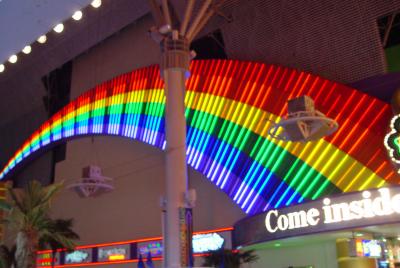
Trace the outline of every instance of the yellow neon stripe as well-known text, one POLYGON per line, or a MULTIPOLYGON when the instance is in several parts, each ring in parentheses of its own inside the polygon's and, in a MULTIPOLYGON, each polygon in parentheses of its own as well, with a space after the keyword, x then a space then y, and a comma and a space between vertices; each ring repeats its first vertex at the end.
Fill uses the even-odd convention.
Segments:
POLYGON ((78 117, 82 115, 83 114, 88 113, 90 111, 91 103, 87 103, 89 104, 86 104, 82 106, 80 106, 77 110, 76 116, 78 117))

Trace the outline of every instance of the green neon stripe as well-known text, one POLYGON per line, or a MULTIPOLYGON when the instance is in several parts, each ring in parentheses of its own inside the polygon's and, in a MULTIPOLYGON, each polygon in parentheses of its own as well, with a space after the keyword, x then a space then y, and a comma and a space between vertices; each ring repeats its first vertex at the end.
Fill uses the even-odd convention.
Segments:
POLYGON ((90 112, 86 112, 79 114, 76 118, 76 122, 80 122, 79 123, 83 121, 88 121, 88 120, 90 116, 90 112))
MULTIPOLYGON (((276 170, 275 174, 281 178, 285 178, 285 182, 294 186, 294 189, 299 190, 300 193, 305 194, 305 192, 296 181, 292 182, 297 176, 303 176, 307 175, 307 180, 310 178, 324 178, 323 182, 328 182, 326 187, 322 190, 320 195, 323 195, 327 191, 340 193, 341 191, 326 178, 311 167, 280 147, 250 131, 249 131, 246 146, 235 147, 232 137, 239 138, 236 134, 239 127, 233 123, 217 117, 217 123, 215 128, 211 129, 205 129, 204 125, 188 120, 191 126, 215 136, 226 142, 245 153, 268 169, 272 171, 276 170), (297 169, 297 175, 287 176, 286 175, 288 171, 296 160, 304 166, 304 168, 297 169), (233 131, 228 135, 220 135, 226 129, 232 129, 233 131), (258 145, 262 142, 261 146, 258 145)), ((208 117, 215 117, 215 116, 198 111, 191 111, 190 114, 198 113, 198 116, 203 118, 208 117)), ((303 197, 310 198, 313 197, 309 192, 303 197)))
POLYGON ((70 127, 74 127, 75 122, 75 118, 73 117, 69 119, 65 121, 64 120, 63 127, 63 128, 70 127))
POLYGON ((104 115, 105 113, 105 107, 107 106, 103 106, 99 107, 95 109, 93 109, 91 114, 93 118, 94 117, 99 117, 104 115))

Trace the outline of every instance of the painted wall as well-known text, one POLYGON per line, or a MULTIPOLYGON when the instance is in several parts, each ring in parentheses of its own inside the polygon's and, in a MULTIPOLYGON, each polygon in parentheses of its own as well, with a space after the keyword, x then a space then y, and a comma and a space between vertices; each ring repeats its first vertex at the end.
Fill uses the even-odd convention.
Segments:
MULTIPOLYGON (((81 168, 91 163, 96 163, 103 168, 103 175, 114 178, 115 191, 97 198, 80 199, 74 192, 64 189, 53 204, 53 216, 57 218, 75 218, 75 229, 81 236, 80 244, 87 244, 118 241, 161 235, 161 212, 159 201, 164 189, 164 174, 165 164, 163 152, 145 144, 127 139, 112 137, 100 137, 95 139, 93 144, 90 138, 72 141, 68 144, 66 160, 58 164, 56 170, 57 181, 65 180, 66 186, 81 177, 81 168)), ((190 187, 197 189, 198 201, 194 210, 194 230, 204 230, 227 226, 231 226, 237 220, 245 216, 239 208, 231 202, 229 198, 199 174, 189 169, 190 187)))

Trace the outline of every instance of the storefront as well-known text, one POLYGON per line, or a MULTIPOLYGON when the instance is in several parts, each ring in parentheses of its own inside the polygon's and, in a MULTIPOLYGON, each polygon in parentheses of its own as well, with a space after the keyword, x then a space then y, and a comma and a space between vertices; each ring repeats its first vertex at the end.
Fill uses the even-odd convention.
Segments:
POLYGON ((330 196, 325 198, 279 209, 272 208, 263 213, 248 217, 236 223, 234 231, 234 247, 246 247, 256 249, 262 261, 264 254, 268 255, 278 250, 283 259, 279 267, 337 267, 341 268, 350 267, 370 268, 400 267, 400 230, 398 226, 400 219, 400 187, 390 187, 330 196), (290 257, 290 252, 297 252, 290 257))
MULTIPOLYGON (((150 257, 157 268, 161 263, 163 252, 163 246, 162 237, 150 237, 132 240, 99 244, 78 246, 73 252, 67 252, 63 250, 57 250, 54 254, 49 250, 39 252, 37 260, 37 267, 45 268, 46 267, 52 267, 52 262, 57 267, 95 266, 102 265, 119 265, 116 267, 124 267, 123 264, 137 263, 141 256, 143 261, 148 262, 150 257)), ((232 240, 231 235, 232 231, 232 227, 217 229, 198 232, 194 232, 192 240, 193 254, 195 258, 195 262, 201 262, 199 257, 203 256, 205 252, 212 250, 217 250, 221 248, 232 248, 232 240)))

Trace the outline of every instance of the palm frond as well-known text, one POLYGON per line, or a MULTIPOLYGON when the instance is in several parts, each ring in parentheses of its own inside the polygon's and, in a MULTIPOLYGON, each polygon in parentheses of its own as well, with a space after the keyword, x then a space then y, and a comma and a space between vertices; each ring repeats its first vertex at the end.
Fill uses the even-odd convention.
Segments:
POLYGON ((13 203, 21 212, 25 213, 26 211, 25 207, 23 205, 20 201, 19 199, 20 199, 13 188, 11 186, 7 186, 7 192, 11 198, 13 203))
POLYGON ((11 210, 12 206, 11 204, 10 204, 6 201, 2 199, 0 199, 0 209, 6 211, 7 211, 11 210))

